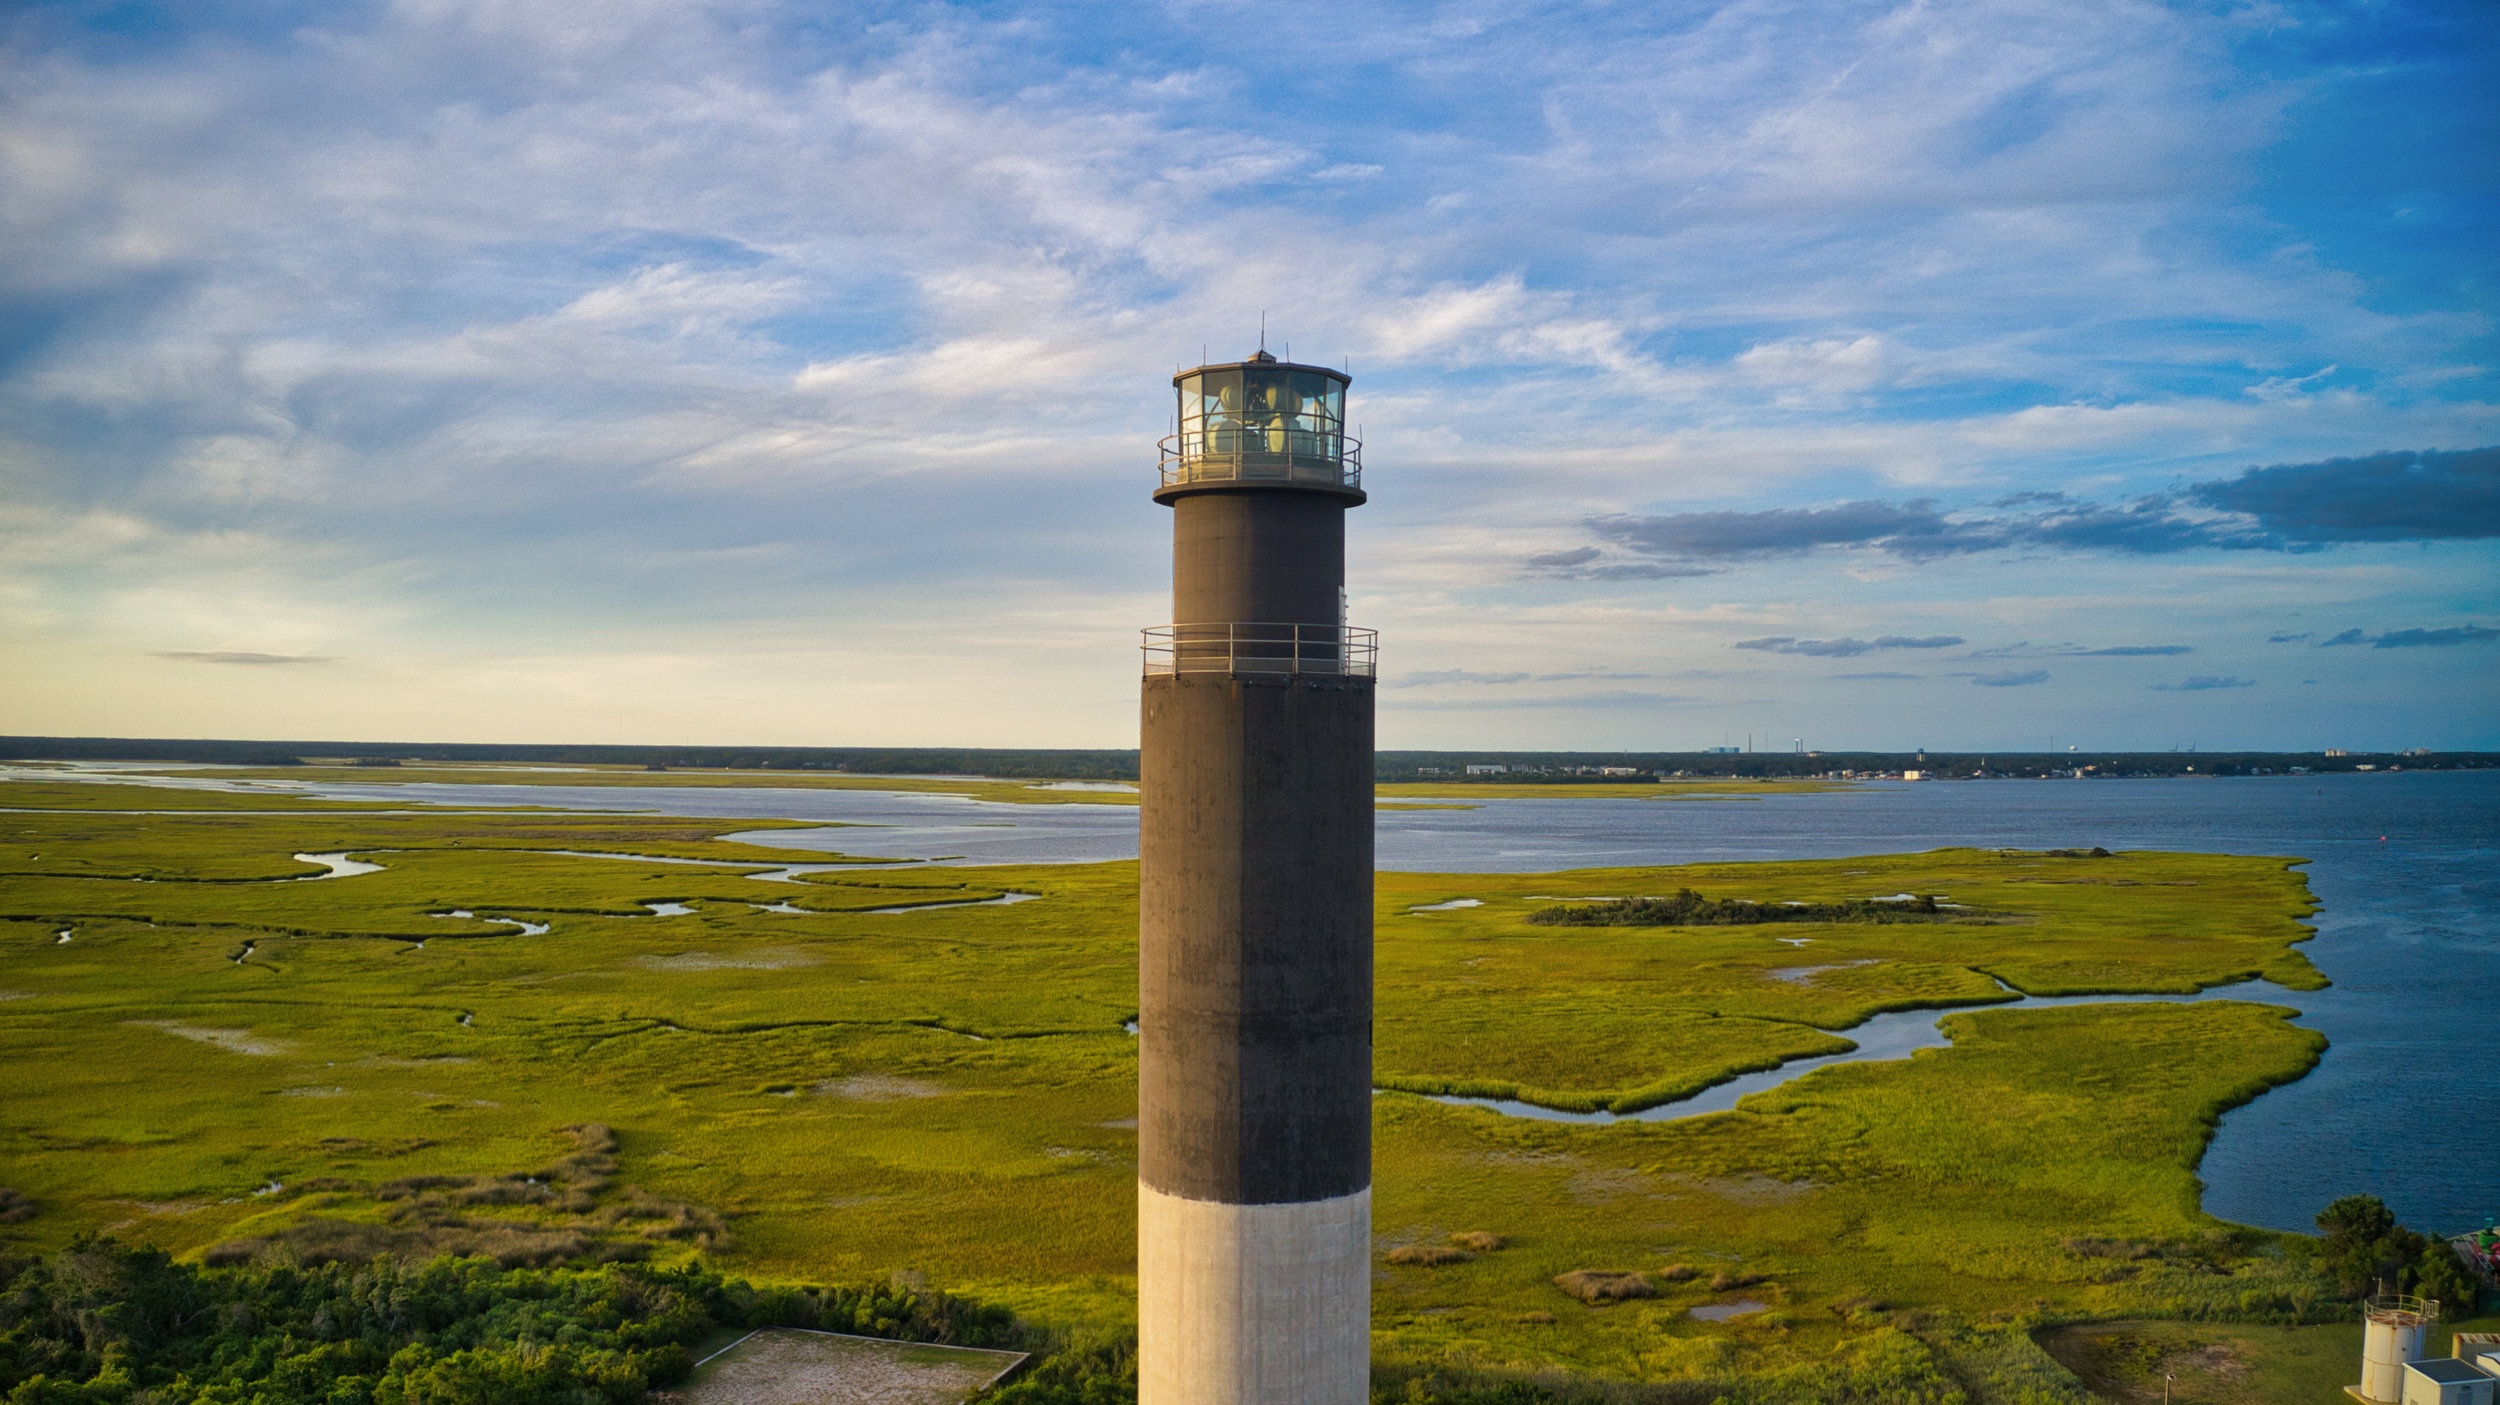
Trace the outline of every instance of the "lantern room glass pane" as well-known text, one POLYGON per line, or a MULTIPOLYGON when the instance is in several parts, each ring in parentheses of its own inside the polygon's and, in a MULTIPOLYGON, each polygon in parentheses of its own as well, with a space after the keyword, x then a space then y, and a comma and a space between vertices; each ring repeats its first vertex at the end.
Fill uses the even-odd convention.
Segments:
POLYGON ((1203 454, 1205 421, 1203 399, 1203 376, 1189 376, 1182 379, 1177 388, 1177 424, 1182 454, 1192 456, 1203 454))
POLYGON ((1242 371, 1241 448, 1246 453, 1282 453, 1286 451, 1286 434, 1290 396, 1288 374, 1280 369, 1253 367, 1242 371))
POLYGON ((1298 371, 1291 374, 1291 390, 1297 429, 1318 430, 1331 427, 1342 419, 1342 393, 1339 383, 1332 378, 1315 372, 1298 371))
POLYGON ((1238 452, 1240 435, 1241 377, 1237 370, 1208 372, 1188 379, 1197 385, 1196 400, 1204 436, 1201 452, 1224 454, 1238 452))

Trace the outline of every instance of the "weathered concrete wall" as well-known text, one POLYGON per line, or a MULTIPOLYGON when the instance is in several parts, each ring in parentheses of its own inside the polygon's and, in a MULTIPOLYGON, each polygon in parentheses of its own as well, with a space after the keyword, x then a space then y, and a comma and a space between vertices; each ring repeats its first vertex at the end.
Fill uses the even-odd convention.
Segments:
POLYGON ((1343 532, 1344 500, 1328 495, 1284 489, 1195 492, 1174 500, 1174 623, 1273 622, 1335 625, 1339 623, 1340 593, 1344 581, 1343 532))
POLYGON ((1241 1205, 1182 1198, 1139 1186, 1140 1399, 1158 1405, 1360 1405, 1369 1398, 1369 1190, 1321 1201, 1276 1205, 1241 1205))
POLYGON ((1369 1186, 1372 968, 1372 686, 1368 680, 1292 680, 1181 674, 1145 680, 1141 790, 1140 1176, 1146 1185, 1173 1195, 1243 1204, 1321 1200, 1369 1186))

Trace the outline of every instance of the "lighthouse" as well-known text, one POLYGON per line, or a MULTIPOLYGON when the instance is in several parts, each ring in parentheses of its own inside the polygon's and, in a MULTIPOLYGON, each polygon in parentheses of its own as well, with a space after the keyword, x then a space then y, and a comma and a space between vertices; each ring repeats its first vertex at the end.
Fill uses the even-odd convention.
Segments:
POLYGON ((1358 1405, 1368 1399, 1375 635, 1344 622, 1344 512, 1363 503, 1359 444, 1344 433, 1346 373, 1279 361, 1263 350, 1247 360, 1177 373, 1176 433, 1163 442, 1156 500, 1173 509, 1173 622, 1146 630, 1141 749, 1139 1296, 1141 1405, 1358 1405))

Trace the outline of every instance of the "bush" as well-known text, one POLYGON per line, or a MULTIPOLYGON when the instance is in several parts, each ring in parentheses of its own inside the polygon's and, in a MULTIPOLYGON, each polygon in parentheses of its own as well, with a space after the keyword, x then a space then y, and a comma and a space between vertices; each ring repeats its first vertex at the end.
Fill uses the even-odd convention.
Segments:
MULTIPOLYGON (((927 1288, 899 1284, 765 1289, 697 1267, 505 1268, 483 1257, 261 1265, 220 1271, 176 1263, 164 1252, 89 1237, 44 1260, 0 1260, 0 1396, 17 1405, 125 1405, 172 1400, 220 1405, 626 1405, 687 1375, 691 1346, 718 1327, 794 1326, 934 1343, 1032 1350, 1036 1335, 1006 1310, 927 1288)), ((1081 1363, 1074 1371, 1081 1393, 1019 1396, 1038 1405, 1114 1405, 1135 1395, 1103 1394, 1081 1363)))
POLYGON ((983 1405, 1134 1405, 1138 1390, 1135 1336, 1127 1335, 1084 1338, 1056 1345, 1035 1364, 1010 1381, 975 1398, 983 1405))
POLYGON ((1565 1293, 1585 1303, 1593 1305, 1608 1301, 1655 1297, 1657 1290, 1646 1276, 1637 1272, 1579 1269, 1560 1274, 1551 1281, 1565 1293))
POLYGON ((1473 1261, 1474 1255, 1459 1249, 1441 1246, 1421 1245, 1407 1245, 1390 1250, 1384 1257, 1387 1262, 1394 1265, 1435 1267, 1473 1261))
POLYGON ((1857 901, 1837 903, 1758 903, 1707 898, 1686 887, 1669 897, 1636 897, 1585 904, 1564 904, 1538 909, 1526 918, 1534 925, 1609 926, 1684 926, 1749 925, 1791 922, 1841 922, 1874 923, 1936 920, 1944 915, 1932 894, 1901 902, 1857 901))

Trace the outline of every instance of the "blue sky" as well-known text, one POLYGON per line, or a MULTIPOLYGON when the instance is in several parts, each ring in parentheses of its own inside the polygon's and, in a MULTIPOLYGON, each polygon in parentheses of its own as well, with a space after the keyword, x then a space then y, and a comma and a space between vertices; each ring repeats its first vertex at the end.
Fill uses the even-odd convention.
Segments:
POLYGON ((1373 502, 1351 517, 1352 618, 1382 630, 1384 746, 1674 749, 1744 741, 1838 747, 2500 747, 2500 334, 2496 334, 2500 9, 2476 4, 1809 3, 896 5, 409 0, 396 4, 28 4, 0 15, 0 654, 0 732, 756 744, 1133 745, 1136 629, 1164 617, 1167 525, 1148 497, 1175 366, 1271 345, 1351 369, 1373 502))

